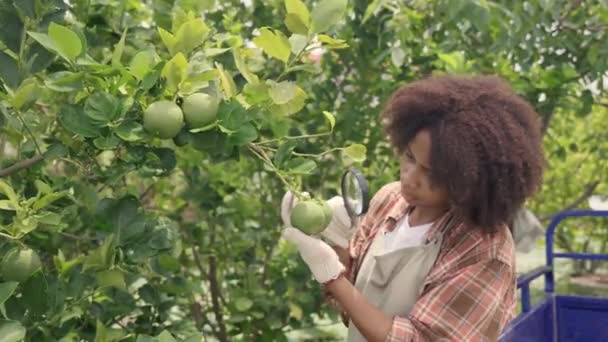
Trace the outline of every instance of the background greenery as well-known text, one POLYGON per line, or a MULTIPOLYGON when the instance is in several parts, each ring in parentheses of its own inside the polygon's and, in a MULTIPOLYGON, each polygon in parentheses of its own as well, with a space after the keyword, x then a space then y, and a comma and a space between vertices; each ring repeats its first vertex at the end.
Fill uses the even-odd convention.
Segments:
MULTIPOLYGON (((0 341, 117 341, 286 340, 290 332, 338 319, 322 302, 318 287, 294 250, 280 241, 279 202, 288 187, 326 198, 336 194, 339 177, 347 165, 357 164, 369 178, 373 191, 398 177, 398 165, 380 131, 378 113, 386 98, 401 84, 432 73, 496 73, 505 78, 537 108, 544 125, 547 168, 543 190, 529 205, 544 221, 565 208, 585 207, 589 194, 608 194, 608 100, 605 89, 608 64, 608 2, 604 0, 569 0, 494 1, 480 0, 320 0, 215 1, 173 0, 1 0, 0 5, 0 197, 0 256, 5 259, 16 251, 33 250, 41 261, 41 269, 21 281, 0 282, 0 341), (162 99, 181 101, 182 97, 201 90, 223 99, 217 122, 203 130, 183 131, 187 144, 183 146, 151 136, 142 127, 142 112, 150 103, 162 99)), ((600 221, 576 220, 561 229, 557 242, 565 250, 607 251, 608 225, 600 221)), ((599 265, 576 264, 575 273, 594 272, 599 265)), ((312 338, 329 338, 320 329, 307 330, 312 338)))

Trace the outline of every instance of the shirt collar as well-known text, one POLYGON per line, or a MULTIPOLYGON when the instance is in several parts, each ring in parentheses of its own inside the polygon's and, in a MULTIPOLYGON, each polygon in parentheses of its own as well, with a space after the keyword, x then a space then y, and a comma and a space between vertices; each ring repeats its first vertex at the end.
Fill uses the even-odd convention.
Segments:
MULTIPOLYGON (((396 227, 396 223, 404 217, 408 213, 413 209, 413 206, 407 203, 403 197, 399 193, 397 201, 392 207, 389 211, 386 216, 386 221, 391 222, 386 227, 387 232, 393 231, 396 227)), ((435 221, 427 233, 426 236, 427 241, 433 240, 439 233, 444 233, 448 227, 453 218, 451 211, 448 211, 435 221)))

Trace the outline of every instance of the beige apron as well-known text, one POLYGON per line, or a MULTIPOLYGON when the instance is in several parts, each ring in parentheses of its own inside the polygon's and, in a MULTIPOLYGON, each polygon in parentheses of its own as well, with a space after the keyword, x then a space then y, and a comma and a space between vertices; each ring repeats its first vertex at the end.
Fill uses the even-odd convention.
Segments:
MULTIPOLYGON (((440 249, 443 235, 439 232, 432 240, 425 245, 401 248, 387 253, 385 251, 384 230, 382 229, 376 236, 369 249, 363 261, 355 282, 355 286, 371 304, 377 307, 386 314, 390 316, 407 316, 413 307, 423 287, 424 280, 434 264, 440 249)), ((367 341, 350 320, 347 341, 352 342, 367 341)))

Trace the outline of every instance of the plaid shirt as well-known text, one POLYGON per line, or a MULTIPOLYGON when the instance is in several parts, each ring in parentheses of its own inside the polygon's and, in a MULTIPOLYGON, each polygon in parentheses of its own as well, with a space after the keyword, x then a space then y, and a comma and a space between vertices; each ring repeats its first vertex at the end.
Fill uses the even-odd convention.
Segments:
MULTIPOLYGON (((507 226, 503 226, 493 235, 486 235, 478 229, 472 229, 464 224, 460 223, 454 225, 446 232, 437 260, 424 281, 423 290, 409 315, 405 317, 394 317, 391 330, 386 341, 496 341, 502 329, 514 315, 516 281, 513 238, 507 226)), ((399 181, 383 186, 374 197, 368 211, 350 242, 349 250, 351 259, 346 275, 353 284, 364 257, 376 234, 383 229, 389 231, 395 228, 397 221, 405 215, 409 206, 401 196, 399 181)), ((444 228, 450 217, 449 213, 435 223, 428 233, 428 238, 444 228)), ((343 313, 346 323, 348 318, 343 313)))

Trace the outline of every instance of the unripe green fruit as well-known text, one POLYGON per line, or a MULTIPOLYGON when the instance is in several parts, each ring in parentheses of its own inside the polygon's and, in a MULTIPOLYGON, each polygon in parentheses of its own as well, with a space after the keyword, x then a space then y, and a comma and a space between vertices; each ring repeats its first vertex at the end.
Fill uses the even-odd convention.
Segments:
POLYGON ((297 228, 304 232, 304 233, 313 235, 322 232, 327 225, 326 222, 327 218, 326 209, 316 201, 312 200, 306 200, 298 203, 293 209, 290 216, 292 226, 297 228))
POLYGON ((28 279, 30 276, 41 268, 41 262, 36 252, 31 249, 21 249, 19 250, 14 250, 8 253, 3 259, 1 265, 2 278, 7 281, 13 281, 22 282, 28 279))
POLYGON ((185 98, 182 107, 187 125, 191 128, 198 128, 210 124, 216 120, 219 104, 218 100, 207 93, 196 93, 185 98))
POLYGON ((328 226, 330 223, 332 219, 333 215, 333 211, 332 209, 326 201, 321 201, 320 205, 322 206, 323 212, 325 217, 324 224, 324 228, 328 226))
POLYGON ((145 130, 163 139, 170 139, 176 136, 180 131, 183 125, 184 117, 181 108, 173 102, 163 100, 152 103, 145 111, 143 119, 145 130))
POLYGON ((181 147, 187 145, 189 141, 189 137, 190 133, 186 130, 182 129, 178 134, 178 135, 173 138, 173 143, 174 141, 175 145, 181 147))

